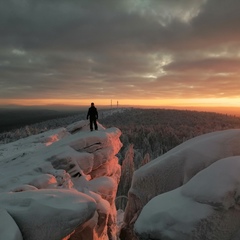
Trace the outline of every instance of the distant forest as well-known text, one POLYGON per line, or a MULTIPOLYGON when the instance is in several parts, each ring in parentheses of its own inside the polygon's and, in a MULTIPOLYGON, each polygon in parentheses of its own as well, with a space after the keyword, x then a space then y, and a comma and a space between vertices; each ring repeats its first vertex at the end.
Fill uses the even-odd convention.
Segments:
MULTIPOLYGON (((105 127, 118 127, 122 132, 121 139, 123 146, 119 154, 120 163, 122 163, 129 145, 133 143, 134 155, 134 162, 136 169, 147 153, 151 160, 161 155, 185 141, 196 136, 211 132, 220 130, 240 128, 240 117, 215 113, 184 110, 152 109, 128 108, 125 109, 115 109, 99 110, 99 122, 105 127)), ((62 112, 50 110, 30 110, 4 111, 0 111, 0 143, 12 142, 24 137, 60 127, 64 127, 74 122, 86 119, 86 111, 72 112, 62 112)))
POLYGON ((176 146, 189 139, 206 133, 222 130, 240 128, 240 118, 238 117, 215 113, 209 112, 203 112, 184 110, 150 109, 136 109, 127 109, 123 112, 117 112, 103 119, 101 123, 106 127, 115 126, 119 128, 122 132, 121 140, 124 146, 121 150, 120 155, 120 159, 124 159, 124 155, 129 144, 133 144, 135 153, 135 168, 139 164, 140 160, 144 158, 145 154, 149 154, 151 160, 163 154, 176 146))
MULTIPOLYGON (((99 111, 99 122, 105 127, 117 127, 122 131, 121 140, 123 146, 118 155, 119 162, 122 166, 122 175, 119 186, 118 193, 119 200, 118 208, 124 208, 127 200, 127 194, 131 184, 133 172, 141 166, 158 157, 187 140, 206 133, 222 130, 231 129, 240 129, 240 118, 233 116, 215 113, 206 112, 160 109, 148 109, 128 108, 126 109, 114 109, 99 111)), ((70 114, 64 117, 57 116, 57 118, 23 126, 23 127, 4 132, 0 134, 0 143, 8 143, 24 137, 60 127, 64 127, 74 122, 86 119, 86 112, 82 111, 77 114, 70 114)), ((51 117, 50 111, 45 117, 51 117)), ((35 118, 40 115, 35 114, 35 118)), ((43 119, 40 116, 39 120, 43 119)), ((21 124, 23 123, 19 120, 21 124)))
POLYGON ((150 161, 158 157, 187 140, 200 135, 211 132, 222 130, 240 128, 240 118, 221 114, 205 112, 175 110, 155 109, 129 109, 122 112, 117 112, 102 120, 102 124, 107 127, 114 126, 118 127, 122 132, 121 140, 123 144, 123 146, 119 153, 119 160, 122 167, 122 173, 118 189, 116 205, 119 210, 119 208, 124 210, 127 203, 128 192, 131 186, 132 177, 135 170, 150 161))

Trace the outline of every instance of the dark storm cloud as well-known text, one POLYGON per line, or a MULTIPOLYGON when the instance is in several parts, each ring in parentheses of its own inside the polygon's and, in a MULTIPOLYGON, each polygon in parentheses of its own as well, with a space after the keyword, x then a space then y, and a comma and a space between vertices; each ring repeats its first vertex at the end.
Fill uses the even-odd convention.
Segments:
POLYGON ((11 1, 4 1, 1 5, 0 19, 2 23, 1 30, 2 35, 1 42, 6 44, 19 46, 28 49, 44 48, 47 49, 71 49, 100 51, 100 47, 106 49, 112 45, 121 47, 122 44, 126 43, 130 40, 134 41, 140 37, 144 37, 144 33, 148 34, 148 28, 151 32, 150 22, 137 14, 128 14, 118 1, 41 1, 37 2, 28 0, 23 2, 11 1))
POLYGON ((223 1, 225 0, 210 0, 212 1, 207 1, 199 15, 195 20, 194 18, 192 25, 195 30, 196 37, 198 37, 200 42, 200 38, 205 39, 213 44, 225 44, 227 41, 238 42, 240 39, 239 25, 240 17, 239 13, 240 9, 240 2, 237 0, 223 1))
MULTIPOLYGON (((238 68, 240 48, 239 44, 240 36, 238 29, 240 5, 239 0, 148 0, 144 1, 140 0, 50 0, 35 1, 31 0, 0 0, 0 92, 1 98, 14 98, 18 97, 35 98, 57 98, 61 97, 74 98, 87 97, 94 94, 104 97, 115 95, 127 98, 132 97, 152 97, 160 95, 166 98, 171 92, 175 96, 194 96, 205 93, 209 97, 212 85, 214 94, 222 91, 215 91, 217 83, 225 88, 226 79, 236 87, 236 76, 239 72, 238 68), (203 77, 215 83, 214 85, 203 84, 203 77), (216 76, 224 73, 228 76, 216 76)), ((233 88, 227 88, 226 94, 230 95, 233 88)))

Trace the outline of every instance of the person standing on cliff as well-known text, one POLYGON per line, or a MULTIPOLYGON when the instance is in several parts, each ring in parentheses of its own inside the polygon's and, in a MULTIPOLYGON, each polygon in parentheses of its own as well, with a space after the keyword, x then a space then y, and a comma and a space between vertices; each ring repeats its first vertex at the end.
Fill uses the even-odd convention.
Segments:
POLYGON ((90 119, 90 130, 93 131, 93 123, 96 131, 97 130, 98 130, 97 122, 98 116, 98 112, 96 107, 95 107, 93 102, 92 102, 87 114, 87 119, 90 119))

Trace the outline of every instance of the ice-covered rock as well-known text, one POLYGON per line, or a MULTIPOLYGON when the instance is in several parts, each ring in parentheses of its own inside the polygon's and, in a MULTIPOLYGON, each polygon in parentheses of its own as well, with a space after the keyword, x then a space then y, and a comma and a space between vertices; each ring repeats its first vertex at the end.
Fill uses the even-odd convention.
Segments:
POLYGON ((53 240, 68 239, 115 239, 116 235, 116 211, 114 201, 121 172, 116 155, 120 149, 122 145, 119 138, 121 134, 120 130, 116 128, 112 128, 106 129, 99 124, 99 131, 89 131, 89 121, 80 121, 67 127, 46 132, 0 146, 0 199, 1 207, 10 214, 22 233, 24 239, 37 239, 42 240, 49 239, 53 240), (54 231, 50 230, 51 227, 54 231))
POLYGON ((193 239, 200 240, 204 239, 209 240, 226 240, 239 239, 240 220, 240 156, 236 156, 219 160, 197 174, 186 184, 176 189, 157 196, 150 200, 144 207, 135 224, 135 230, 138 234, 140 240, 150 239, 173 240, 191 240, 193 239))
POLYGON ((165 154, 150 162, 134 172, 132 184, 128 194, 128 202, 124 218, 124 225, 120 235, 122 239, 134 239, 136 237, 133 231, 133 227, 136 220, 141 212, 143 207, 154 197, 177 188, 188 182, 192 177, 218 160, 232 156, 236 156, 240 155, 240 129, 228 130, 215 132, 203 135, 187 141, 176 147, 165 154))
MULTIPOLYGON (((67 126, 66 129, 66 130, 72 134, 73 134, 79 131, 89 131, 89 121, 81 120, 82 121, 74 122, 74 123, 67 126)), ((98 128, 99 130, 103 130, 105 129, 99 122, 98 124, 98 128)))
POLYGON ((90 197, 85 194, 78 192, 78 191, 58 189, 40 189, 42 190, 16 192, 12 193, 1 193, 0 198, 0 204, 2 208, 6 209, 16 222, 22 233, 24 240, 40 240, 45 239, 58 240, 63 238, 72 233, 76 228, 92 218, 96 210, 96 202, 90 197))

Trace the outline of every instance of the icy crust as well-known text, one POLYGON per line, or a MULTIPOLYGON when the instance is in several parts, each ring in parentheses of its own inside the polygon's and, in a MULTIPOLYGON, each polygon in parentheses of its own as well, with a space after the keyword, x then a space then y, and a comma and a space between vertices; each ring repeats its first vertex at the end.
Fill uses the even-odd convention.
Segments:
POLYGON ((187 141, 145 165, 136 171, 134 173, 131 187, 128 194, 128 203, 126 209, 126 213, 124 217, 124 225, 121 233, 122 239, 133 239, 135 238, 133 230, 133 226, 143 207, 154 197, 166 192, 176 189, 186 183, 199 172, 218 160, 232 156, 236 156, 240 155, 240 129, 228 130, 215 132, 203 135, 187 141))
POLYGON ((201 171, 183 186, 169 192, 156 196, 145 205, 135 224, 135 230, 139 236, 139 239, 184 240, 199 239, 226 240, 239 239, 240 221, 240 201, 240 155, 219 160, 207 168, 201 171))
MULTIPOLYGON (((20 232, 21 234, 12 239, 41 240, 93 239, 116 239, 116 217, 115 198, 120 177, 121 169, 116 156, 122 145, 119 138, 121 134, 120 130, 116 128, 104 129, 99 123, 99 131, 89 132, 89 121, 80 121, 67 127, 49 131, 8 144, 0 145, 0 204, 3 212, 0 212, 1 220, 5 219, 9 221, 16 234, 20 232)), ((10 239, 5 231, 0 231, 0 239, 10 239)))

